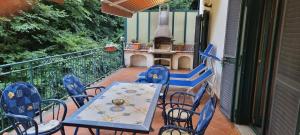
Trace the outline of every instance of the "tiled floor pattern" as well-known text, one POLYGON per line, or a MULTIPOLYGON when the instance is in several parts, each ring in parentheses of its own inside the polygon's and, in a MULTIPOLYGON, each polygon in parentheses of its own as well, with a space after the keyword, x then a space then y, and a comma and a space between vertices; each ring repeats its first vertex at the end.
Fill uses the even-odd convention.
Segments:
MULTIPOLYGON (((211 122, 206 131, 205 135, 240 135, 240 134, 236 127, 221 113, 219 105, 217 105, 217 108, 213 118, 211 122)), ((113 82, 116 81, 127 82, 131 82, 137 79, 137 74, 145 70, 147 68, 123 68, 114 73, 100 82, 95 84, 96 85, 100 85, 107 86, 113 82)), ((161 114, 161 109, 157 108, 156 111, 152 125, 154 129, 154 131, 150 132, 150 135, 157 135, 159 130, 163 125, 163 120, 161 114)), ((75 105, 71 100, 67 100, 68 109, 68 113, 67 116, 71 115, 76 109, 77 109, 75 105)), ((85 128, 80 128, 78 134, 79 135, 90 135, 89 131, 85 128)), ((65 127, 66 133, 68 135, 72 135, 74 131, 75 127, 65 127)), ((114 131, 105 130, 101 130, 101 135, 113 135, 114 131)), ((206 101, 207 97, 207 95, 206 95, 201 102, 201 104, 199 108, 199 112, 200 111, 206 101)), ((129 135, 133 133, 128 133, 124 132, 123 135, 129 135)), ((171 71, 174 72, 187 72, 185 71, 171 71)), ((61 134, 57 133, 57 135, 61 134)), ((197 120, 194 121, 197 122, 197 120)))

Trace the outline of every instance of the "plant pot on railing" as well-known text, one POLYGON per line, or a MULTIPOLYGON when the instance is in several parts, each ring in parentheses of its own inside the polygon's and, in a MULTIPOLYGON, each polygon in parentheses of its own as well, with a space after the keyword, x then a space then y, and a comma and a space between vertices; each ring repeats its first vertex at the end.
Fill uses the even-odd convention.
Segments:
POLYGON ((117 45, 112 43, 111 44, 107 44, 105 47, 105 51, 108 52, 113 52, 117 51, 117 45))
POLYGON ((185 45, 178 45, 177 48, 178 46, 177 50, 180 51, 184 51, 185 45))

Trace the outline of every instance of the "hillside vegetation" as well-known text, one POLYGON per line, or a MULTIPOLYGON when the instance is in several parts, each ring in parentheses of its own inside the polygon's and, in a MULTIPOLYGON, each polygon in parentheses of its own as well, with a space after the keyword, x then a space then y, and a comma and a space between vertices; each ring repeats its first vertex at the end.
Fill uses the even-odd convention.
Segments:
MULTIPOLYGON (((19 15, 12 18, 8 18, 0 17, 0 65, 3 64, 42 57, 50 55, 66 53, 67 52, 71 52, 100 47, 109 42, 118 42, 119 37, 124 35, 124 18, 109 15, 101 13, 100 8, 100 0, 65 0, 65 3, 61 5, 47 1, 40 2, 33 6, 32 10, 25 12, 21 12, 19 15)), ((193 0, 174 0, 169 3, 172 9, 187 9, 192 1, 193 0)))

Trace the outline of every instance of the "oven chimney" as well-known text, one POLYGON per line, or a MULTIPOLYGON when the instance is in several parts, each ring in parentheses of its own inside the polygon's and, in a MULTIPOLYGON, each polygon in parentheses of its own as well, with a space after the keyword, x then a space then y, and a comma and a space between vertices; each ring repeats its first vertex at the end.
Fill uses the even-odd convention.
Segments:
POLYGON ((169 6, 167 5, 161 5, 159 8, 159 19, 158 26, 156 30, 154 38, 170 38, 171 40, 172 36, 172 35, 169 28, 169 6))

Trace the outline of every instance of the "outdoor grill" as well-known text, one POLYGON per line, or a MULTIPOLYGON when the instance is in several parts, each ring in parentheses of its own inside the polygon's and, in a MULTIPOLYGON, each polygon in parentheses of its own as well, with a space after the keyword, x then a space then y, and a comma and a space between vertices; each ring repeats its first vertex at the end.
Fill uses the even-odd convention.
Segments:
MULTIPOLYGON (((180 13, 179 12, 171 11, 170 10, 168 5, 161 5, 158 12, 139 13, 133 18, 127 20, 127 38, 131 40, 133 36, 138 43, 131 42, 126 46, 124 55, 125 61, 125 66, 145 66, 149 67, 153 65, 161 65, 165 66, 170 69, 192 69, 193 63, 194 41, 191 42, 191 39, 187 44, 187 40, 191 37, 180 38, 177 33, 171 33, 177 28, 184 28, 187 32, 187 28, 194 29, 193 25, 190 21, 186 21, 186 27, 181 23, 170 23, 180 16, 175 15, 180 13), (146 18, 150 19, 149 22, 140 18, 146 18), (148 36, 147 40, 144 38, 148 36), (137 47, 138 44, 141 47, 137 47), (145 31, 147 31, 147 35, 145 31), (143 35, 146 34, 147 36, 143 35)), ((188 17, 185 18, 188 19, 188 17)))
POLYGON ((171 32, 169 28, 169 7, 167 6, 160 6, 159 9, 159 19, 158 26, 155 33, 154 42, 154 49, 152 53, 154 54, 154 64, 158 64, 166 66, 170 68, 171 70, 172 60, 172 55, 176 53, 172 51, 173 41, 171 32))

